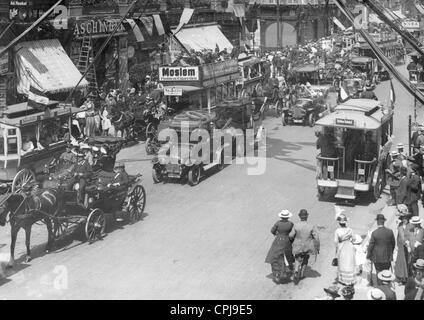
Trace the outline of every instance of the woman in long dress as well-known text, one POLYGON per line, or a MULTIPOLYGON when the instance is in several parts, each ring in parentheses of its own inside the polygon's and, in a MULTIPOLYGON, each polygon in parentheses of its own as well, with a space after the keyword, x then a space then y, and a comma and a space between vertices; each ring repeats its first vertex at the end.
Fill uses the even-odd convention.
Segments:
POLYGON ((347 286, 355 284, 355 250, 354 246, 352 242, 353 232, 351 228, 347 227, 347 217, 342 214, 337 218, 340 227, 336 229, 334 239, 336 247, 336 256, 338 260, 338 269, 337 278, 339 283, 347 286))
POLYGON ((109 116, 109 114, 107 110, 107 107, 104 107, 102 112, 101 117, 102 121, 101 122, 103 134, 103 136, 108 136, 110 128, 111 128, 111 122, 109 116))
POLYGON ((283 210, 277 215, 281 220, 277 221, 272 228, 271 232, 275 237, 271 247, 266 257, 265 262, 271 264, 272 271, 273 275, 273 281, 278 284, 282 277, 286 276, 285 267, 285 260, 287 260, 289 267, 291 271, 293 270, 294 258, 292 252, 292 245, 291 240, 289 236, 293 228, 294 224, 288 220, 293 214, 287 210, 283 210))
POLYGON ((404 284, 407 280, 409 275, 409 258, 408 249, 410 238, 410 226, 408 217, 407 213, 408 213, 407 207, 403 208, 404 205, 399 205, 398 209, 400 212, 400 222, 397 229, 398 232, 397 237, 397 254, 395 264, 395 275, 398 281, 404 284))

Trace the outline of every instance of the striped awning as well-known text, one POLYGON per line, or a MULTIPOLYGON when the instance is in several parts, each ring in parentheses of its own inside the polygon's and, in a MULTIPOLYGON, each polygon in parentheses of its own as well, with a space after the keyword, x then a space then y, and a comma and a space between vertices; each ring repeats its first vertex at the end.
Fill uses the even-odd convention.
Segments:
POLYGON ((421 4, 417 2, 415 2, 415 6, 418 11, 423 15, 424 15, 424 6, 421 4))
POLYGON ((168 24, 167 20, 165 16, 161 14, 157 14, 151 15, 142 16, 138 18, 134 19, 124 19, 123 24, 128 33, 133 34, 136 40, 136 42, 141 43, 141 42, 150 41, 154 38, 170 33, 170 28, 168 24))
MULTIPOLYGON (((52 94, 71 91, 75 87, 82 76, 65 51, 57 39, 33 41, 20 43, 15 46, 15 64, 18 82, 17 87, 18 93, 28 95, 31 86, 43 93, 52 94)), ((86 79, 83 79, 78 86, 78 88, 84 88, 88 86, 86 79)))

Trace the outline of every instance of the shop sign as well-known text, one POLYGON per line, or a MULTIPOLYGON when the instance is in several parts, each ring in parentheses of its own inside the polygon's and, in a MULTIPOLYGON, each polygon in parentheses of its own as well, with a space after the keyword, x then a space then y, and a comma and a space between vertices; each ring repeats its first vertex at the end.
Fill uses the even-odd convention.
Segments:
POLYGON ((182 96, 183 92, 182 88, 174 87, 164 87, 164 95, 167 96, 182 96))
POLYGON ((9 56, 8 52, 5 52, 4 54, 0 56, 0 75, 4 75, 4 74, 8 73, 9 69, 9 56))
POLYGON ((402 27, 408 29, 419 29, 420 25, 421 24, 417 21, 411 20, 404 20, 406 21, 402 21, 402 27))
POLYGON ((203 71, 203 77, 204 79, 208 79, 217 78, 229 75, 235 73, 239 74, 239 68, 238 64, 236 60, 227 60, 229 61, 224 61, 205 65, 202 67, 203 71))
MULTIPOLYGON (((30 22, 38 19, 58 1, 55 0, 9 0, 9 16, 10 20, 30 22)), ((67 17, 67 1, 62 1, 62 4, 56 7, 56 9, 49 15, 48 19, 53 19, 62 13, 61 19, 64 18, 66 12, 66 19, 67 17)))
POLYGON ((341 125, 354 126, 355 124, 354 120, 352 119, 348 119, 336 118, 336 124, 341 125))
POLYGON ((82 37, 90 35, 105 35, 109 34, 113 32, 117 25, 119 25, 116 33, 126 33, 125 27, 120 23, 120 19, 93 19, 89 20, 77 20, 75 26, 74 32, 74 36, 78 37, 82 37))
POLYGON ((159 81, 199 81, 200 77, 199 76, 199 67, 195 66, 197 67, 160 67, 159 70, 159 81))

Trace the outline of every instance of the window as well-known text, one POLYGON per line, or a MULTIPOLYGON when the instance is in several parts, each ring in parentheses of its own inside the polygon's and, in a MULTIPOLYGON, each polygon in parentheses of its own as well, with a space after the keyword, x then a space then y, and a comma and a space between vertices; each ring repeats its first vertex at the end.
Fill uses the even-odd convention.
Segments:
MULTIPOLYGON (((17 137, 8 137, 7 141, 8 145, 8 154, 17 154, 18 149, 17 142, 17 137)), ((3 142, 3 139, 2 140, 3 142)))

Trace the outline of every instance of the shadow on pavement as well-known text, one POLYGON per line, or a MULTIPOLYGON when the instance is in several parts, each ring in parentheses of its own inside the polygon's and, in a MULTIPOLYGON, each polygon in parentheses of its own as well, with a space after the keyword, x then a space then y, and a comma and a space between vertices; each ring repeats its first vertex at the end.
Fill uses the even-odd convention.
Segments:
POLYGON ((297 144, 282 140, 278 139, 275 139, 267 137, 266 143, 267 147, 267 158, 273 158, 282 161, 288 162, 314 172, 316 171, 315 165, 308 164, 308 159, 303 159, 293 158, 290 154, 294 151, 298 151, 303 148, 297 144))

